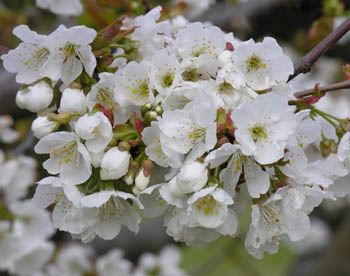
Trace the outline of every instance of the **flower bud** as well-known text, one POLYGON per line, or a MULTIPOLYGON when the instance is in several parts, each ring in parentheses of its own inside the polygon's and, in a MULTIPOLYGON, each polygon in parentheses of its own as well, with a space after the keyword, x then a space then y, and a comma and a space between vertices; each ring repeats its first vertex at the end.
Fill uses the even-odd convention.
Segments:
POLYGON ((208 180, 208 173, 207 169, 204 164, 201 163, 197 161, 192 162, 184 165, 181 169, 179 173, 176 178, 177 179, 177 183, 182 192, 186 193, 190 193, 195 192, 199 190, 204 187, 208 180))
POLYGON ((128 172, 127 173, 124 178, 124 181, 127 183, 125 184, 132 185, 134 183, 135 177, 136 174, 139 167, 139 162, 135 161, 134 161, 130 163, 128 172))
POLYGON ((157 105, 154 109, 154 111, 158 114, 156 115, 161 116, 163 112, 163 108, 159 105, 157 105))
POLYGON ((16 103, 19 107, 23 109, 27 109, 32 112, 41 112, 49 106, 53 99, 53 90, 48 83, 44 81, 41 81, 32 86, 29 86, 23 89, 19 90, 16 96, 16 103))
POLYGON ((138 190, 142 191, 147 188, 150 182, 150 174, 147 178, 144 174, 142 169, 141 169, 135 179, 135 186, 136 186, 138 190))
POLYGON ((154 163, 150 160, 146 160, 142 162, 142 166, 137 175, 135 179, 135 184, 137 188, 141 191, 147 188, 150 182, 152 175, 154 167, 154 163))
POLYGON ((87 102, 86 97, 84 94, 82 90, 68 88, 63 91, 62 96, 60 103, 59 113, 60 112, 75 113, 84 114, 87 110, 87 102))
POLYGON ((57 122, 48 120, 47 117, 37 117, 32 123, 31 129, 34 133, 34 136, 39 139, 40 139, 45 136, 54 131, 55 131, 58 125, 57 122))
POLYGON ((224 67, 224 66, 232 61, 232 51, 226 50, 225 50, 218 56, 219 66, 220 68, 224 67))
POLYGON ((101 164, 101 170, 100 172, 102 181, 103 180, 109 180, 118 179, 125 175, 128 171, 130 155, 129 152, 125 151, 121 151, 116 147, 115 147, 108 150, 102 159, 101 164))
POLYGON ((147 113, 148 111, 152 110, 152 104, 149 102, 145 103, 141 108, 141 112, 143 115, 147 113))
POLYGON ((155 111, 148 111, 147 113, 146 111, 145 117, 144 117, 147 122, 150 122, 156 120, 158 115, 157 114, 155 111))

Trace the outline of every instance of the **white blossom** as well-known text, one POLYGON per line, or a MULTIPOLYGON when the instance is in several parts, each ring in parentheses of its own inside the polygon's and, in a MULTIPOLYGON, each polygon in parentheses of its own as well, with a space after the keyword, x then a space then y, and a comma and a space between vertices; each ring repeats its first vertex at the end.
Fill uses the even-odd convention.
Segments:
POLYGON ((238 44, 232 54, 233 63, 237 69, 237 73, 242 77, 242 85, 246 85, 255 90, 264 90, 281 81, 287 81, 289 76, 294 72, 292 60, 288 56, 284 55, 281 47, 277 44, 276 40, 270 37, 265 37, 263 41, 256 43, 251 39, 245 42, 242 42, 238 44))
POLYGON ((4 143, 10 143, 14 142, 18 138, 18 134, 15 130, 11 129, 11 125, 12 126, 14 122, 11 116, 7 115, 3 115, 1 116, 0 117, 0 141, 4 143))
POLYGON ((85 145, 87 149, 91 152, 98 153, 105 149, 105 148, 111 140, 113 135, 112 131, 112 127, 109 121, 105 115, 101 112, 97 112, 96 114, 90 115, 87 114, 79 118, 75 126, 75 131, 79 137, 85 140, 85 145))
POLYGON ((192 106, 188 106, 188 110, 177 110, 164 112, 162 118, 158 120, 161 131, 160 140, 162 145, 166 145, 173 150, 180 153, 187 153, 193 150, 194 152, 194 156, 198 157, 207 151, 213 148, 216 143, 216 124, 214 121, 216 118, 216 109, 212 104, 209 96, 204 93, 196 95, 196 96, 192 106))
POLYGON ((18 25, 13 31, 14 35, 23 41, 19 45, 18 47, 13 50, 10 50, 8 54, 0 56, 3 61, 3 64, 6 70, 13 73, 17 73, 16 77, 16 81, 19 83, 30 84, 37 80, 41 79, 44 75, 43 76, 44 71, 43 66, 47 63, 50 52, 48 44, 48 36, 40 35, 35 32, 30 30, 27 25, 18 25))
POLYGON ((92 111, 96 104, 100 104, 106 109, 111 111, 113 115, 114 123, 115 124, 121 123, 125 123, 128 119, 130 114, 129 113, 130 110, 126 107, 122 107, 120 104, 123 100, 122 96, 119 92, 117 95, 117 86, 116 75, 109 73, 101 73, 99 75, 100 81, 93 86, 92 87, 90 92, 87 97, 88 105, 89 110, 92 111))
POLYGON ((2 160, 0 163, 0 172, 1 176, 0 183, 0 190, 4 195, 4 202, 10 202, 21 199, 26 196, 29 187, 35 183, 36 177, 36 170, 37 164, 34 158, 24 156, 20 156, 9 160, 2 160))
POLYGON ((308 216, 301 210, 305 201, 305 196, 300 192, 294 189, 290 189, 286 187, 278 190, 277 192, 264 202, 259 204, 254 204, 252 207, 252 221, 245 243, 248 252, 258 259, 262 258, 265 250, 271 254, 275 253, 278 249, 279 240, 284 233, 293 241, 301 240, 310 231, 310 222, 308 216))
POLYGON ((188 199, 189 209, 191 213, 193 220, 203 227, 210 228, 216 228, 224 223, 228 216, 228 205, 232 205, 233 201, 229 194, 228 194, 223 190, 214 186, 213 187, 209 187, 196 192, 188 199))
POLYGON ((41 8, 50 10, 52 12, 56 14, 63 15, 79 15, 82 13, 83 7, 80 1, 81 0, 36 0, 36 5, 41 8))
POLYGON ((93 29, 82 26, 76 26, 67 29, 64 25, 60 25, 50 36, 48 47, 50 54, 45 64, 42 69, 42 75, 56 81, 60 79, 63 81, 63 89, 68 87, 82 72, 85 68, 86 73, 91 77, 96 66, 96 59, 89 44, 93 41, 97 33, 93 29))
POLYGON ((85 196, 82 199, 82 205, 89 208, 98 208, 97 221, 94 227, 94 231, 96 234, 104 239, 109 240, 115 238, 119 233, 123 224, 131 231, 136 233, 138 232, 141 219, 138 213, 130 204, 127 200, 131 200, 140 207, 143 207, 136 198, 132 194, 111 190, 104 191, 85 196))
POLYGON ((96 267, 97 269, 98 275, 103 276, 124 275, 130 275, 132 266, 131 262, 123 258, 123 252, 119 249, 114 249, 112 250, 111 250, 106 254, 99 258, 96 263, 96 267))
POLYGON ((80 184, 88 180, 91 174, 91 161, 90 156, 84 145, 80 141, 78 136, 73 133, 63 131, 50 134, 42 138, 34 148, 35 152, 39 154, 50 154, 50 158, 42 164, 43 166, 49 173, 54 175, 58 174, 63 183, 71 185, 75 185, 80 184))
POLYGON ((121 76, 117 75, 116 77, 117 85, 118 92, 122 94, 122 97, 125 99, 122 105, 133 105, 140 106, 146 103, 153 100, 153 94, 149 85, 149 81, 148 70, 144 64, 140 64, 135 62, 129 62, 125 67, 123 71, 121 76))
POLYGON ((242 153, 246 155, 253 155, 256 160, 261 164, 269 164, 277 161, 283 157, 286 144, 289 137, 291 135, 295 132, 296 126, 296 120, 293 113, 289 109, 288 103, 279 96, 271 94, 260 95, 255 101, 249 100, 241 104, 237 109, 233 111, 231 117, 237 130, 235 132, 235 137, 240 144, 242 153))
POLYGON ((135 272, 135 276, 145 276, 150 274, 153 272, 163 276, 167 275, 176 276, 184 276, 188 275, 179 267, 179 265, 181 258, 181 254, 177 248, 173 246, 167 246, 161 250, 158 256, 150 253, 146 253, 141 256, 138 262, 137 268, 135 272))

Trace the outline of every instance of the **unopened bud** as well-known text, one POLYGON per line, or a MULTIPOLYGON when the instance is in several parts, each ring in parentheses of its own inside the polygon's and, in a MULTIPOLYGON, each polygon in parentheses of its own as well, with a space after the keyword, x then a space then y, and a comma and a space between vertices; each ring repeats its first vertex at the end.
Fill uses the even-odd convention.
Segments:
POLYGON ((148 122, 154 121, 156 120, 158 115, 157 114, 155 111, 148 111, 145 115, 145 120, 148 122))
POLYGON ((136 176, 135 180, 135 184, 138 189, 142 191, 143 190, 147 188, 151 180, 152 175, 154 167, 154 163, 150 160, 147 159, 142 162, 142 166, 139 170, 136 176))
POLYGON ((48 108, 52 101, 54 97, 54 92, 50 85, 45 81, 41 81, 33 85, 27 86, 17 92, 16 99, 16 103, 19 107, 23 109, 27 109, 32 112, 40 112, 48 108))
POLYGON ((141 169, 135 179, 135 186, 136 186, 138 190, 142 191, 147 188, 150 182, 150 176, 146 177, 144 174, 142 169, 141 169))
POLYGON ((154 109, 154 111, 158 114, 156 115, 161 116, 163 113, 163 108, 161 106, 157 105, 154 109))
POLYGON ((34 136, 39 139, 40 139, 43 137, 56 130, 59 125, 57 122, 48 120, 47 117, 39 117, 35 119, 32 124, 31 129, 34 133, 34 136))
POLYGON ((83 91, 78 89, 77 89, 68 88, 63 91, 61 99, 60 104, 59 112, 76 113, 84 114, 87 110, 87 100, 85 95, 83 91))
POLYGON ((141 108, 141 113, 144 115, 149 111, 153 110, 152 109, 152 105, 149 101, 148 103, 145 103, 141 108))
POLYGON ((137 171, 139 167, 139 163, 136 161, 134 161, 130 163, 128 172, 125 176, 124 180, 128 185, 132 185, 134 182, 137 171))

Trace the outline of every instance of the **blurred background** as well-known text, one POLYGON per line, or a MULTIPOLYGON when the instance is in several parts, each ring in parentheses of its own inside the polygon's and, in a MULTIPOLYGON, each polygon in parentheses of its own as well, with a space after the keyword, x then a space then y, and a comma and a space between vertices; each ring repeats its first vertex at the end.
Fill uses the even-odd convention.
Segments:
MULTIPOLYGON (((163 5, 166 12, 165 17, 170 17, 181 14, 192 21, 210 22, 228 32, 233 32, 235 37, 242 40, 253 38, 260 41, 265 35, 275 37, 295 63, 305 54, 350 15, 350 0, 217 0, 158 1, 94 0, 82 0, 84 11, 80 16, 75 17, 55 15, 49 11, 35 7, 35 0, 0 0, 0 44, 10 49, 15 47, 20 41, 11 34, 14 27, 21 24, 26 24, 38 33, 47 34, 51 32, 61 23, 70 26, 81 24, 100 30, 115 20, 119 15, 126 14, 136 15, 143 14, 156 5, 163 5)), ((266 275, 270 276, 289 275, 321 275, 350 276, 350 197, 335 201, 326 201, 314 211, 311 217, 312 230, 306 239, 296 244, 282 243, 279 252, 273 256, 266 255, 263 260, 256 260, 245 251, 244 238, 249 227, 251 214, 249 208, 240 215, 241 229, 240 234, 236 239, 223 238, 209 245, 198 248, 191 248, 178 244, 183 252, 182 267, 191 275, 211 276, 218 275, 266 275)), ((16 121, 14 128, 21 134, 18 141, 5 149, 14 155, 23 153, 34 156, 41 164, 43 156, 35 156, 32 151, 36 141, 30 130, 31 121, 35 118, 32 114, 15 106, 15 96, 19 87, 15 81, 15 75, 5 72, 0 61, 0 114, 10 114, 16 121)), ((100 255, 115 247, 123 248, 128 258, 134 261, 145 251, 158 252, 162 246, 173 241, 165 234, 161 219, 144 222, 137 237, 125 230, 112 242, 97 238, 91 243, 100 255)), ((327 84, 341 81, 350 76, 350 69, 344 65, 350 64, 350 32, 326 53, 314 66, 311 73, 299 76, 293 81, 293 85, 301 90, 314 87, 316 83, 327 84)), ((330 93, 318 103, 319 107, 340 118, 350 117, 350 91, 341 91, 334 93, 330 93)), ((70 236, 63 233, 57 233, 53 238, 59 245, 70 240, 70 236)), ((45 172, 39 168, 38 179, 45 176, 45 172)))

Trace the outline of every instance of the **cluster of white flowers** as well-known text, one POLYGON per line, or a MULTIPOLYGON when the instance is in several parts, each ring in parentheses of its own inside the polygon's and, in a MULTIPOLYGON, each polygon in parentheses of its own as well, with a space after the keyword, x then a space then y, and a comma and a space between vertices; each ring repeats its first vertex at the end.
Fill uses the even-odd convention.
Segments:
POLYGON ((308 214, 325 199, 347 194, 350 164, 350 119, 340 119, 316 109, 306 101, 298 100, 296 106, 288 103, 295 100, 293 87, 286 82, 293 71, 293 64, 273 38, 267 36, 261 43, 250 40, 242 42, 214 26, 188 22, 182 17, 159 22, 161 8, 157 7, 145 15, 124 19, 120 32, 127 35, 116 44, 113 40, 102 44, 103 31, 97 37, 95 31, 82 26, 67 29, 62 26, 48 36, 38 35, 22 25, 16 28, 13 33, 24 41, 19 46, 2 57, 6 70, 17 73, 17 81, 26 85, 16 94, 19 107, 38 113, 38 118, 33 122, 32 129, 40 140, 35 148, 37 154, 50 154, 42 166, 52 175, 40 181, 33 199, 34 204, 43 208, 55 203, 52 217, 54 226, 85 242, 91 241, 96 235, 104 239, 115 239, 123 225, 137 234, 141 220, 140 211, 144 217, 163 216, 167 233, 176 240, 190 245, 210 242, 221 236, 236 236, 240 230, 236 214, 244 210, 247 203, 252 203, 252 222, 246 238, 247 251, 259 259, 264 252, 275 253, 281 238, 286 237, 295 242, 306 236, 310 228, 308 214), (62 83, 59 90, 55 87, 61 79, 62 83))
POLYGON ((34 276, 59 276, 63 275, 78 276, 88 275, 109 276, 115 275, 130 276, 161 276, 165 275, 178 276, 185 276, 187 275, 179 266, 181 255, 180 251, 174 246, 170 246, 164 247, 157 256, 151 253, 144 253, 139 260, 137 266, 135 266, 128 260, 124 258, 124 252, 120 249, 113 249, 104 255, 97 258, 92 247, 71 243, 66 246, 58 250, 53 262, 52 262, 46 266, 38 273, 34 276))
POLYGON ((49 212, 36 207, 28 200, 23 201, 14 201, 8 204, 0 203, 0 271, 7 270, 15 275, 26 276, 31 276, 45 265, 49 260, 54 251, 55 245, 47 239, 55 232, 51 222, 49 212))
MULTIPOLYGON (((34 185, 36 178, 36 162, 33 158, 25 156, 7 156, 0 148, 0 173, 1 177, 0 182, 0 270, 6 270, 16 275, 25 276, 29 276, 42 267, 47 262, 54 249, 54 245, 47 240, 54 232, 49 212, 36 207, 28 200, 22 200, 27 194, 29 186, 34 185)), ((13 142, 18 136, 17 132, 9 128, 13 119, 9 115, 0 116, 1 123, 0 134, 3 142, 13 142)))

